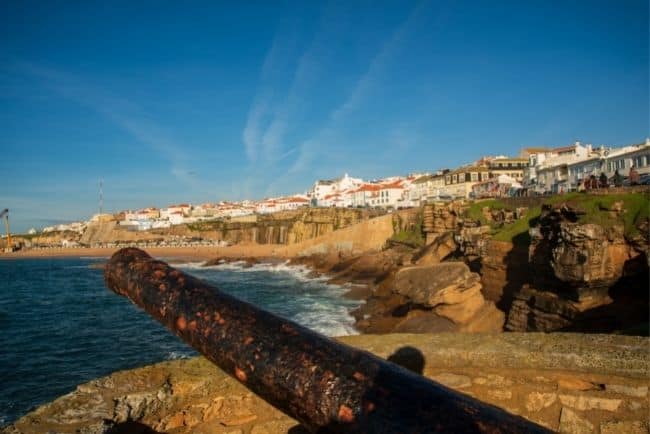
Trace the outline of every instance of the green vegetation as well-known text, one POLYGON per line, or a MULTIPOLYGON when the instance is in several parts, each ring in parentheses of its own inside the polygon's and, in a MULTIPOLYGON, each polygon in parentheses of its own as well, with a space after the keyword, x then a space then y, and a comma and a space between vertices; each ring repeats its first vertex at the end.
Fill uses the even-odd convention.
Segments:
POLYGON ((414 224, 404 224, 402 219, 399 214, 395 214, 393 220, 393 228, 394 234, 390 239, 394 241, 418 248, 424 246, 425 242, 423 234, 423 213, 420 211, 417 215, 416 220, 414 224))
POLYGON ((216 230, 214 231, 222 230, 226 223, 222 220, 211 220, 209 221, 204 221, 193 223, 187 223, 187 227, 189 230, 202 232, 207 231, 216 230))
MULTIPOLYGON (((637 226, 644 220, 650 217, 650 199, 648 195, 643 193, 634 193, 603 195, 596 195, 581 193, 568 193, 570 194, 552 196, 544 199, 543 203, 551 205, 564 202, 585 213, 579 216, 578 223, 591 223, 598 224, 606 228, 622 224, 624 228, 625 236, 630 237, 638 235, 639 231, 637 226), (622 202, 624 211, 618 218, 614 218, 609 211, 613 207, 615 202, 622 202)), ((482 211, 485 206, 494 210, 510 208, 501 200, 495 199, 476 202, 471 205, 467 211, 467 217, 492 226, 492 236, 494 240, 528 244, 530 241, 528 232, 529 228, 535 226, 541 213, 541 204, 528 209, 526 215, 513 223, 500 225, 487 221, 482 211)))

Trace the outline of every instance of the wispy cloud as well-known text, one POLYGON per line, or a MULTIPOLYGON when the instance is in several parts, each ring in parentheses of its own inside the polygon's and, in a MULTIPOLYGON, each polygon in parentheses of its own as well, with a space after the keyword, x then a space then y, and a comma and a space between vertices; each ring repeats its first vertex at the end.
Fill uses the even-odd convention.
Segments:
POLYGON ((171 137, 170 133, 149 117, 138 105, 127 99, 108 92, 99 86, 88 83, 81 77, 55 69, 27 63, 20 63, 15 66, 17 71, 39 79, 43 85, 64 97, 98 112, 118 127, 127 132, 140 143, 148 147, 158 155, 167 160, 170 165, 170 173, 178 180, 194 188, 198 187, 196 177, 187 175, 188 171, 187 167, 188 161, 187 152, 171 137))
POLYGON ((319 158, 318 154, 328 147, 335 140, 339 128, 353 112, 359 109, 371 95, 373 90, 380 82, 384 72, 403 45, 405 41, 412 33, 426 6, 426 2, 420 2, 409 14, 383 45, 377 54, 372 58, 365 73, 361 75, 353 89, 343 103, 331 111, 326 123, 315 136, 301 143, 298 156, 288 173, 298 173, 309 169, 313 161, 319 158))
POLYGON ((269 124, 273 109, 273 102, 276 95, 274 88, 275 83, 288 62, 288 58, 294 47, 296 38, 291 29, 288 33, 276 34, 263 62, 257 91, 249 110, 245 126, 242 132, 242 139, 248 160, 252 163, 256 163, 261 156, 264 136, 269 124))
POLYGON ((346 13, 342 4, 332 3, 324 10, 311 42, 297 61, 290 84, 286 92, 282 92, 278 89, 286 74, 277 74, 278 70, 284 69, 291 64, 289 48, 295 48, 296 41, 295 30, 276 35, 263 64, 258 91, 251 106, 242 136, 247 156, 250 162, 273 163, 283 159, 276 156, 286 154, 286 136, 292 125, 300 124, 301 117, 315 105, 309 94, 316 88, 318 81, 326 69, 322 65, 333 58, 340 38, 348 21, 342 18, 346 13))

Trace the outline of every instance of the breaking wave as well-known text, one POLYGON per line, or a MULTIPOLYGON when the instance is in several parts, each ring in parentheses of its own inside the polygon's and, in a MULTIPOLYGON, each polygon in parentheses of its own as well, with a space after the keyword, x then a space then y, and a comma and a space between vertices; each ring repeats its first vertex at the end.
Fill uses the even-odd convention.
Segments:
POLYGON ((327 276, 316 276, 308 267, 300 265, 291 265, 287 262, 249 264, 245 261, 236 261, 205 267, 203 263, 194 263, 178 264, 178 267, 202 279, 214 284, 224 291, 311 329, 329 336, 340 336, 358 333, 354 327, 354 320, 350 314, 351 310, 359 306, 361 302, 347 299, 343 296, 347 289, 347 285, 336 285, 327 283, 327 276))

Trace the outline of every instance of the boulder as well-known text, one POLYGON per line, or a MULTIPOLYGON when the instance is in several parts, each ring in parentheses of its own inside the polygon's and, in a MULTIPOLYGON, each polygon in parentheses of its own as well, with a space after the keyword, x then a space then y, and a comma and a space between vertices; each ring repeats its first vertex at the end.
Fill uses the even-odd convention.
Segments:
POLYGON ((407 267, 398 271, 395 276, 393 286, 395 293, 404 297, 414 306, 416 310, 410 312, 406 319, 399 324, 396 330, 404 332, 439 331, 443 323, 434 317, 444 318, 457 325, 457 331, 480 332, 496 332, 501 331, 504 321, 504 314, 495 307, 494 303, 486 301, 481 291, 481 285, 479 275, 470 271, 466 264, 459 262, 448 262, 432 265, 407 267), (431 311, 427 316, 431 325, 425 326, 421 315, 415 315, 418 309, 431 311))
POLYGON ((439 235, 431 242, 414 255, 413 260, 416 265, 430 265, 439 263, 452 254, 458 249, 458 245, 455 240, 454 233, 449 231, 439 235))
POLYGON ((475 295, 477 285, 480 293, 480 278, 477 273, 472 273, 463 262, 450 262, 432 265, 405 267, 398 271, 395 276, 394 287, 394 292, 410 299, 413 303, 429 307, 434 307, 440 304, 457 304, 475 295))

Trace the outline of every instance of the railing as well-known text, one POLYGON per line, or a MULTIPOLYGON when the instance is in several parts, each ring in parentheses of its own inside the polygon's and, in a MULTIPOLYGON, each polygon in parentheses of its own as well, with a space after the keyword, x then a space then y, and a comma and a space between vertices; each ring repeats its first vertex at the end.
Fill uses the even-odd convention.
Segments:
POLYGON ((381 433, 545 433, 549 431, 522 418, 454 391, 373 355, 339 343, 294 323, 236 299, 201 281, 152 258, 141 250, 130 248, 118 251, 109 261, 105 270, 105 280, 108 287, 134 302, 221 368, 269 403, 302 423, 311 432, 381 433))

